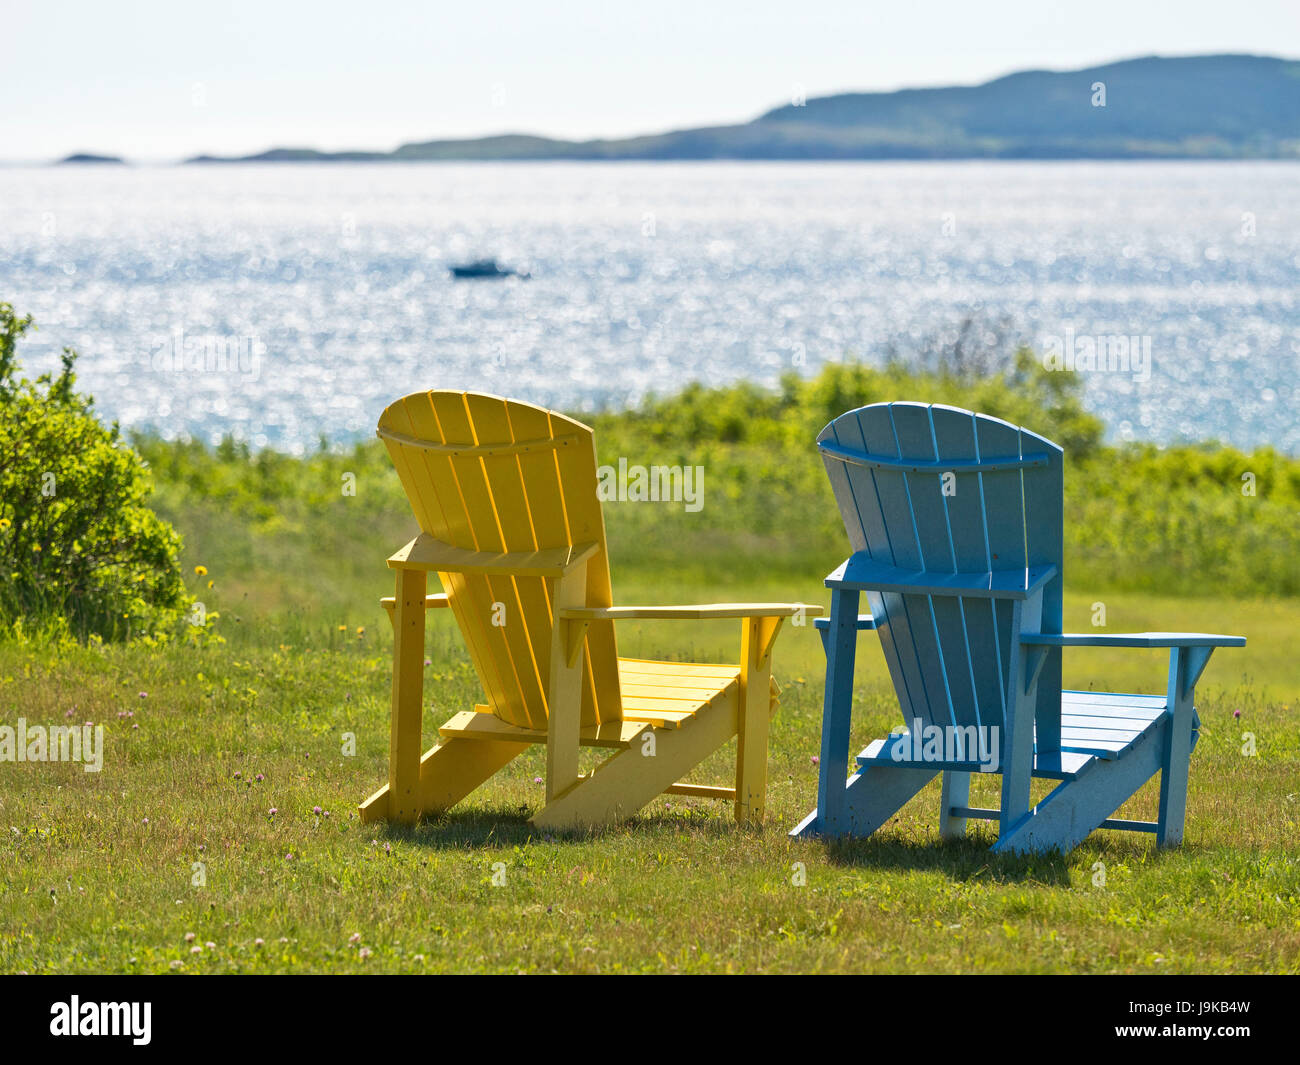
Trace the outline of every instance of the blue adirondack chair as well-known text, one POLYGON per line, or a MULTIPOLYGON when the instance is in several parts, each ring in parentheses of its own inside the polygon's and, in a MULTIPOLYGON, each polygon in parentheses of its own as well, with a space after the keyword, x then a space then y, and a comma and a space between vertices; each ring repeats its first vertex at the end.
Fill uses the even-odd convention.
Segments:
POLYGON ((824 583, 833 590, 830 617, 818 620, 827 658, 817 809, 790 833, 794 836, 865 836, 875 831, 937 774, 942 773, 940 835, 960 836, 970 817, 999 821, 995 851, 1021 853, 1071 849, 1097 828, 1152 832, 1162 846, 1182 840, 1189 760, 1200 727, 1193 701, 1195 685, 1215 647, 1244 646, 1244 637, 1187 633, 1062 634, 1063 451, 1032 432, 995 418, 952 407, 899 402, 868 405, 835 418, 817 440, 854 553, 824 583), (1171 653, 1165 695, 1061 691, 1061 654, 1064 647, 1168 647, 1171 653), (848 778, 850 715, 857 634, 876 630, 908 727, 866 747, 848 778), (1161 774, 1158 822, 1116 819, 1111 815, 1159 770, 1161 774), (991 770, 1001 772, 1001 809, 970 808, 970 773, 991 770), (1032 776, 1060 781, 1042 801, 1030 806, 1032 776), (871 613, 857 612, 864 591, 871 613))

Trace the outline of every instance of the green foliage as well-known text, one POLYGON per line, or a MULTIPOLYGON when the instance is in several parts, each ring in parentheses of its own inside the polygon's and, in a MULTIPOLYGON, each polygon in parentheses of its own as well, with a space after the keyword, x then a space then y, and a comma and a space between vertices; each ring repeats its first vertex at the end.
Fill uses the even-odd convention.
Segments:
POLYGON ((1300 530, 1295 519, 1300 503, 1300 462, 1264 447, 1250 454, 1209 444, 1162 449, 1150 444, 1132 444, 1102 450, 1078 463, 1067 462, 1066 505, 1067 571, 1072 577, 1103 585, 1187 595, 1300 595, 1300 530))
POLYGON ((1042 432, 1077 456, 1096 449, 1103 435, 1102 421, 1084 411, 1075 375, 1046 371, 1027 348, 1017 352, 1010 369, 1000 373, 955 365, 953 360, 942 361, 936 369, 922 372, 899 360, 879 369, 855 362, 831 364, 810 380, 788 373, 774 393, 747 382, 726 388, 708 388, 695 382, 673 396, 649 399, 636 412, 600 414, 593 423, 598 433, 635 434, 657 444, 697 445, 704 442, 768 444, 804 450, 829 421, 846 411, 872 402, 905 400, 956 405, 981 411, 1042 432))
MULTIPOLYGON (((1102 423, 1083 408, 1077 375, 1049 372, 1024 350, 999 372, 996 360, 939 358, 923 371, 896 361, 880 369, 854 363, 834 364, 808 380, 788 375, 774 391, 745 383, 719 389, 693 384, 672 397, 652 397, 636 410, 592 416, 600 463, 704 467, 704 509, 694 513, 673 505, 606 504, 612 558, 619 575, 670 570, 685 579, 725 573, 738 583, 771 571, 817 580, 842 560, 846 540, 813 439, 832 417, 867 402, 902 399, 946 403, 988 412, 1041 433, 1066 448, 1066 567, 1069 586, 1083 592, 1121 588, 1184 595, 1300 595, 1300 461, 1265 448, 1250 454, 1213 445, 1160 448, 1150 444, 1104 445, 1102 423)), ((373 440, 298 458, 227 441, 217 447, 145 437, 133 441, 158 478, 157 507, 184 527, 207 563, 229 580, 242 568, 273 563, 282 585, 262 584, 251 592, 259 600, 273 591, 294 601, 320 565, 335 575, 366 571, 368 550, 392 550, 411 534, 412 515, 383 447, 373 440), (344 496, 341 486, 350 473, 356 496, 344 496)))
POLYGON ((0 303, 0 626, 69 628, 77 636, 115 637, 152 634, 174 622, 187 605, 179 564, 180 538, 149 509, 150 478, 141 458, 121 440, 116 425, 105 427, 94 414, 91 399, 75 392, 75 352, 65 348, 60 372, 31 380, 20 376, 15 350, 18 340, 32 325, 31 317, 18 317, 10 305, 0 303))
POLYGON ((1101 421, 1083 409, 1077 375, 1049 372, 1026 350, 1019 351, 1011 367, 998 373, 995 360, 939 358, 931 369, 919 371, 899 361, 880 369, 857 364, 831 365, 810 380, 789 375, 774 392, 747 383, 713 389, 693 384, 674 397, 653 397, 633 412, 601 414, 594 419, 601 462, 653 465, 704 466, 705 508, 695 515, 667 506, 607 506, 607 521, 615 560, 622 542, 647 566, 784 572, 821 576, 841 560, 846 546, 839 515, 812 441, 828 421, 847 410, 871 402, 906 399, 967 407, 1023 425, 1063 445, 1066 453, 1066 583, 1077 590, 1128 589, 1177 594, 1300 595, 1300 530, 1294 521, 1300 499, 1300 461, 1265 448, 1249 454, 1211 444, 1162 448, 1149 444, 1105 446, 1101 421))
POLYGON ((354 518, 363 512, 369 517, 395 509, 409 513, 395 472, 383 447, 370 440, 336 451, 323 446, 313 454, 298 457, 271 450, 252 451, 247 444, 227 438, 213 448, 195 440, 164 441, 153 435, 133 435, 131 444, 144 457, 156 477, 159 508, 174 515, 200 506, 238 517, 255 530, 317 528, 337 512, 354 518))

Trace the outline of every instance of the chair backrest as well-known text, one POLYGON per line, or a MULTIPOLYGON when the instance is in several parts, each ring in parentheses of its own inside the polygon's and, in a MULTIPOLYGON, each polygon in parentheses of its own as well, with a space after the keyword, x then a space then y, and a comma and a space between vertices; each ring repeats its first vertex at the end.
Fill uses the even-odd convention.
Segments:
MULTIPOLYGON (((422 531, 445 543, 474 552, 515 552, 597 543, 600 550, 588 560, 585 606, 612 606, 604 521, 597 493, 597 472, 592 429, 576 421, 530 404, 477 393, 430 391, 411 394, 385 408, 378 426, 422 531)), ((492 711, 503 720, 521 726, 546 729, 552 626, 553 578, 439 574, 492 711)), ((582 720, 585 725, 622 719, 613 622, 593 622, 587 630, 582 691, 582 720)))
MULTIPOLYGON (((1051 563, 1058 574, 1043 588, 1042 631, 1060 632, 1063 540, 1063 452, 1055 443, 997 418, 947 406, 897 402, 872 404, 839 416, 820 433, 818 442, 852 548, 878 562, 923 573, 1008 571, 1051 563)), ((868 599, 907 724, 918 718, 926 725, 1004 727, 1008 669, 1013 642, 1011 600, 870 591, 868 599)), ((1060 710, 1060 654, 1051 653, 1040 675, 1037 715, 1060 710)))

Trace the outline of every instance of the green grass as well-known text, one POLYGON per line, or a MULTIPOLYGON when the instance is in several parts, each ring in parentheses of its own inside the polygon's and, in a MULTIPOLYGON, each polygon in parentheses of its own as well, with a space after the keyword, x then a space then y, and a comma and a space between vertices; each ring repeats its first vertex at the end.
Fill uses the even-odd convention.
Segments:
MULTIPOLYGON (((1113 972, 1300 971, 1300 685, 1293 646, 1300 627, 1299 461, 1262 450, 1109 448, 1057 374, 984 382, 845 367, 773 393, 689 390, 629 414, 596 419, 602 460, 706 466, 706 508, 694 515, 674 506, 611 504, 606 509, 617 603, 827 599, 821 578, 843 558, 843 533, 809 440, 829 415, 866 401, 920 394, 1043 426, 1070 445, 1066 492, 1066 628, 1087 631, 1102 603, 1108 631, 1195 629, 1246 634, 1247 648, 1216 653, 1197 691, 1203 731, 1192 764, 1185 846, 1160 852, 1149 837, 1100 831, 1066 857, 1019 859, 991 856, 992 826, 978 823, 960 843, 937 840, 937 782, 869 840, 831 845, 786 838, 815 801, 824 657, 812 628, 786 627, 776 646, 775 671, 784 693, 772 735, 768 826, 738 830, 725 807, 701 799, 657 799, 635 822, 591 836, 536 836, 526 817, 542 800, 543 751, 532 749, 446 817, 408 830, 360 825, 355 806, 386 779, 391 638, 378 598, 392 592, 384 558, 415 531, 392 469, 375 443, 306 458, 140 441, 158 482, 155 506, 182 532, 188 585, 213 616, 214 641, 107 644, 32 636, 39 619, 0 620, 0 722, 104 724, 107 749, 102 773, 67 764, 0 764, 0 972, 541 971, 954 971, 1113 972), (1258 495, 1242 495, 1242 471, 1256 476, 1258 495), (350 472, 357 495, 339 491, 350 472)), ((450 618, 430 617, 424 731, 482 699, 450 618)), ((651 622, 620 627, 622 654, 735 661, 738 624, 651 622)), ((1158 652, 1070 650, 1064 664, 1069 686, 1162 693, 1167 661, 1158 652)), ((894 728, 900 714, 874 637, 861 638, 852 749, 894 728)), ((727 783, 734 751, 722 750, 691 778, 727 783)), ((1149 783, 1120 816, 1153 819, 1157 787, 1149 783)), ((974 804, 996 806, 993 780, 976 780, 974 804)))
MULTIPOLYGON (((988 854, 991 826, 975 826, 967 842, 939 843, 935 784, 871 840, 842 845, 789 841, 784 834, 814 803, 821 695, 821 648, 811 628, 784 630, 775 663, 784 691, 771 747, 771 823, 761 831, 735 829, 725 808, 702 799, 659 799, 626 827, 583 837, 536 836, 525 820, 541 799, 542 751, 531 750, 449 816, 410 830, 359 825, 355 804, 386 778, 390 636, 375 599, 389 590, 381 558, 406 530, 331 524, 318 541, 287 530, 250 539, 201 515, 174 515, 216 585, 207 594, 229 642, 203 648, 0 643, 0 711, 5 722, 93 721, 107 726, 105 770, 92 775, 73 765, 3 765, 0 970, 33 972, 508 971, 1300 971, 1300 739, 1293 721, 1298 690, 1287 646, 1300 626, 1300 603, 1105 595, 1111 630, 1193 626, 1247 634, 1247 649, 1216 654, 1198 692, 1204 731, 1192 765, 1187 841, 1179 851, 1157 852, 1148 837, 1099 832, 1066 858, 1004 859, 988 854), (367 553, 340 556, 350 537, 367 541, 367 553), (1255 733, 1257 756, 1242 756, 1242 732, 1255 733), (340 753, 347 732, 356 734, 355 756, 340 753), (196 861, 204 864, 205 886, 192 886, 196 861)), ((822 598, 819 582, 807 578, 688 580, 626 565, 614 573, 619 602, 748 598, 822 598)), ((425 732, 479 698, 470 666, 447 618, 431 621, 425 732)), ((724 659, 736 653, 734 624, 630 623, 621 630, 624 653, 724 659)), ((1161 691, 1165 661, 1156 654, 1074 651, 1067 661, 1067 683, 1161 691)), ((897 709, 875 641, 863 637, 853 742, 862 744, 896 724, 897 709)), ((1067 602, 1067 626, 1087 627, 1094 597, 1076 594, 1067 602)), ((1154 817, 1156 787, 1149 785, 1125 808, 1124 816, 1154 817)), ((726 781, 733 752, 724 750, 699 771, 699 780, 726 781)))

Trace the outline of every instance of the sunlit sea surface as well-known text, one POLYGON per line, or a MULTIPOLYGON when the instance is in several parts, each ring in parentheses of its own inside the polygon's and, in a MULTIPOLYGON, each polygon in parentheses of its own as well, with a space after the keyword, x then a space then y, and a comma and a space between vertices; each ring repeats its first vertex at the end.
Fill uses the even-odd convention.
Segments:
POLYGON ((909 164, 450 164, 0 168, 0 298, 37 317, 40 330, 21 350, 28 372, 54 368, 64 344, 80 350, 79 378, 104 413, 125 425, 214 440, 229 432, 254 444, 297 450, 369 434, 383 405, 408 391, 434 387, 491 391, 577 411, 624 404, 695 381, 774 383, 784 371, 812 374, 828 362, 922 356, 966 318, 975 336, 1005 330, 1043 350, 1072 336, 1150 338, 1150 370, 1083 371, 1088 406, 1106 419, 1112 439, 1218 440, 1300 450, 1300 165, 1279 163, 1014 163, 909 164), (531 274, 528 280, 455 281, 448 264, 486 257, 531 274))

